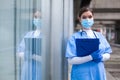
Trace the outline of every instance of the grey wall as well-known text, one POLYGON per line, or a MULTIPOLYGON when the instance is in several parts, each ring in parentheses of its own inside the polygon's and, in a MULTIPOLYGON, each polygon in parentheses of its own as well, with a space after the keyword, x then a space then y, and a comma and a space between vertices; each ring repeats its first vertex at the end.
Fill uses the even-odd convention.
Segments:
POLYGON ((93 6, 95 8, 120 8, 120 0, 92 0, 91 6, 93 6))

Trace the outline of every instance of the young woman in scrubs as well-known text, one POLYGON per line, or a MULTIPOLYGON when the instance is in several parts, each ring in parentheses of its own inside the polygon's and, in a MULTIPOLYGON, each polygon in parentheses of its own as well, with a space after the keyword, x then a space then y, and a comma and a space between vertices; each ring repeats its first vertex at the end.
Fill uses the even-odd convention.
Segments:
MULTIPOLYGON (((27 40, 28 46, 26 45, 25 40, 27 39, 31 40, 32 39, 42 39, 42 35, 40 29, 41 31, 41 18, 39 10, 38 12, 37 10, 34 14, 34 16, 33 23, 36 28, 36 30, 28 32, 24 37, 19 46, 17 51, 20 58, 24 58, 24 60, 21 72, 21 80, 41 80, 41 56, 36 54, 36 53, 29 52, 33 50, 33 44, 31 47, 30 43, 31 44, 33 43, 31 43, 28 41, 27 40), (27 48, 31 49, 29 51, 25 49, 27 48)), ((39 47, 37 47, 36 50, 41 48, 39 47)))
POLYGON ((82 27, 82 30, 75 33, 71 36, 67 44, 66 52, 66 56, 69 64, 72 64, 71 75, 71 80, 107 80, 106 77, 106 73, 104 65, 104 61, 108 60, 110 57, 110 53, 112 52, 111 48, 109 44, 103 35, 99 32, 94 31, 90 28, 92 27, 94 23, 94 19, 93 12, 88 8, 82 8, 79 13, 79 21, 82 27), (97 49, 94 49, 95 47, 97 49), (94 50, 92 51, 93 48, 94 50), (82 48, 84 49, 81 49, 82 48))

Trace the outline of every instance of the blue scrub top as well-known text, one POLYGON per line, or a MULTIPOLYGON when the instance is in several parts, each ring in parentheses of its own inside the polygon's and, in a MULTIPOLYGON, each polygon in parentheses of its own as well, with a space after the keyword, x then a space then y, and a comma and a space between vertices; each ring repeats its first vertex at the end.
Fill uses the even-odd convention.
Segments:
MULTIPOLYGON (((71 76, 71 80, 106 80, 106 75, 104 66, 103 62, 99 62, 97 63, 93 61, 91 61, 81 64, 72 65, 71 76)), ((78 57, 77 56, 76 47, 75 40, 78 39, 86 39, 91 37, 87 36, 87 33, 82 31, 80 31, 75 33, 70 37, 70 38, 67 44, 66 53, 66 58, 78 57)), ((103 53, 111 53, 112 51, 110 46, 106 39, 101 33, 97 32, 94 31, 95 34, 98 39, 99 39, 100 43, 99 45, 99 49, 103 49, 106 51, 103 53)))
POLYGON ((35 37, 34 35, 34 31, 31 31, 27 33, 22 40, 17 49, 18 54, 20 52, 25 52, 25 43, 24 38, 42 38, 42 34, 38 35, 40 36, 35 37))

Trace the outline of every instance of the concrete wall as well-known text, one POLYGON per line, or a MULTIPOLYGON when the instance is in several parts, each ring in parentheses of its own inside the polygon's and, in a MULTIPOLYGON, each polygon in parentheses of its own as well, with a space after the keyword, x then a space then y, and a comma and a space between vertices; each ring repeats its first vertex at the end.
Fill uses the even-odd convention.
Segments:
POLYGON ((98 8, 120 8, 120 0, 92 0, 91 7, 98 8))

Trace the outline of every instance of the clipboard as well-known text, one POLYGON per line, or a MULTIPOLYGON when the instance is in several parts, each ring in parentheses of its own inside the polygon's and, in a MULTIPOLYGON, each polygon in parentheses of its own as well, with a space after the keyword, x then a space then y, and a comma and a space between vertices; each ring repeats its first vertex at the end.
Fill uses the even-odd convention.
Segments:
POLYGON ((25 52, 27 52, 27 53, 32 55, 35 54, 41 56, 41 38, 26 38, 24 39, 25 41, 25 52))
POLYGON ((98 38, 93 39, 89 38, 91 39, 87 38, 85 39, 77 39, 75 40, 76 46, 76 52, 78 57, 81 57, 89 55, 95 51, 97 51, 99 49, 99 45, 100 43, 98 38))

